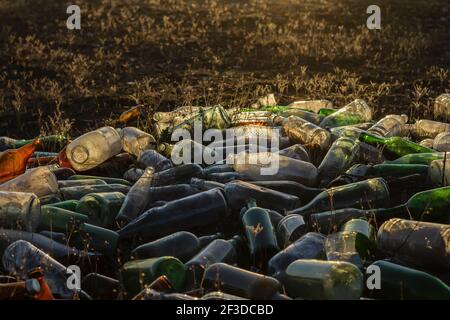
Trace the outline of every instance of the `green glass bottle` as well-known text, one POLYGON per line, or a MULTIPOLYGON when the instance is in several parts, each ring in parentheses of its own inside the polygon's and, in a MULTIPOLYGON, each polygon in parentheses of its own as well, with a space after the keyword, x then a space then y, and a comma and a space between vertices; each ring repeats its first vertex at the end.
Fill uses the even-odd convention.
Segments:
POLYGON ((50 204, 46 205, 49 206, 59 208, 75 212, 83 213, 84 212, 80 212, 76 209, 79 202, 78 200, 65 200, 67 201, 63 201, 50 204))
POLYGON ((264 209, 257 207, 255 199, 250 199, 247 203, 247 210, 243 214, 241 219, 243 224, 250 253, 253 264, 262 270, 266 268, 268 260, 280 250, 277 243, 277 238, 268 212, 264 209))
POLYGON ((365 132, 362 132, 359 137, 360 140, 371 145, 374 145, 382 148, 383 152, 387 158, 394 159, 410 154, 415 153, 431 153, 435 150, 428 148, 424 147, 419 144, 407 140, 400 137, 395 137, 385 138, 365 132))
POLYGON ((325 261, 310 259, 299 259, 289 265, 286 270, 282 280, 287 293, 291 298, 337 300, 355 300, 360 298, 363 290, 363 275, 359 269, 351 263, 339 261, 325 261))
MULTIPOLYGON (((446 158, 445 157, 445 152, 435 152, 431 153, 417 153, 409 154, 392 161, 387 162, 393 164, 418 164, 429 165, 432 161, 442 159, 446 158)), ((447 152, 447 158, 450 159, 450 152, 447 152)))
POLYGON ((69 176, 68 180, 101 180, 105 181, 108 184, 120 184, 130 186, 131 184, 130 182, 124 179, 107 177, 94 176, 86 175, 74 175, 70 177, 69 176))
MULTIPOLYGON (((50 135, 48 136, 40 137, 39 140, 41 141, 41 145, 39 148, 40 151, 53 152, 58 152, 62 150, 69 140, 65 136, 61 135, 50 135)), ((16 149, 28 144, 34 141, 36 139, 32 139, 28 140, 19 140, 14 143, 13 148, 16 149)))
POLYGON ((376 289, 370 290, 370 296, 377 299, 406 300, 421 300, 428 299, 437 300, 450 299, 450 288, 443 282, 439 279, 427 273, 387 261, 380 260, 373 263, 371 266, 375 266, 379 268, 380 272, 380 289, 376 289))
POLYGON ((59 208, 45 205, 41 207, 41 213, 39 221, 38 231, 49 230, 56 232, 68 232, 77 224, 84 223, 88 221, 88 217, 85 215, 67 210, 59 208))
POLYGON ((330 115, 336 112, 337 110, 338 112, 338 109, 330 108, 321 108, 317 113, 322 116, 325 117, 330 115))
POLYGON ((121 271, 121 282, 125 291, 124 293, 126 297, 133 297, 144 289, 145 286, 150 284, 157 278, 163 275, 167 277, 174 287, 176 291, 180 291, 184 285, 186 274, 186 268, 183 263, 174 257, 165 256, 163 257, 153 258, 142 260, 136 260, 125 263, 121 271))
POLYGON ((297 209, 287 212, 290 214, 299 214, 304 216, 305 220, 309 220, 309 216, 314 213, 351 207, 367 209, 382 206, 390 200, 389 190, 386 181, 381 178, 375 178, 328 189, 320 193, 306 205, 297 209))
POLYGON ((386 179, 403 177, 415 174, 420 174, 424 181, 426 179, 428 174, 429 166, 420 164, 395 164, 387 163, 389 164, 365 165, 361 164, 357 164, 352 167, 346 171, 346 174, 354 177, 358 177, 362 179, 372 177, 381 177, 386 179))
POLYGON ((392 212, 396 211, 399 217, 403 217, 408 214, 413 220, 423 221, 445 223, 450 223, 450 186, 448 187, 443 187, 424 191, 417 193, 409 199, 406 203, 390 209, 386 209, 385 212, 388 210, 392 212))
POLYGON ((375 230, 366 220, 358 218, 360 219, 353 219, 345 223, 341 228, 339 232, 328 235, 328 236, 325 242, 325 248, 328 261, 345 261, 353 264, 359 268, 362 268, 366 261, 372 258, 375 251, 375 241, 376 235, 375 230))
POLYGON ((107 256, 112 256, 115 254, 117 246, 119 236, 117 232, 86 223, 84 223, 79 226, 75 228, 70 234, 69 239, 69 245, 74 247, 80 250, 91 251, 97 252, 107 256))
POLYGON ((87 215, 89 218, 89 223, 97 226, 109 228, 114 226, 115 219, 125 199, 125 194, 118 192, 107 192, 103 193, 92 193, 87 195, 80 199, 74 211, 80 213, 87 215))
POLYGON ((365 101, 361 99, 357 99, 335 112, 326 117, 322 121, 319 126, 323 128, 329 128, 350 125, 366 122, 372 120, 372 111, 365 101))
POLYGON ((358 158, 359 154, 360 142, 356 140, 349 138, 343 137, 336 140, 331 146, 318 168, 319 172, 319 178, 320 182, 319 186, 325 187, 334 179, 340 174, 350 167, 358 158))
POLYGON ((66 200, 78 200, 88 194, 94 193, 113 192, 120 192, 126 194, 129 192, 130 188, 128 185, 118 184, 107 184, 105 185, 94 185, 80 186, 60 188, 60 191, 65 201, 66 200))
POLYGON ((400 261, 430 270, 450 270, 450 253, 448 249, 450 246, 450 225, 399 219, 395 218, 387 221, 381 226, 378 232, 377 239, 378 248, 387 255, 400 261))

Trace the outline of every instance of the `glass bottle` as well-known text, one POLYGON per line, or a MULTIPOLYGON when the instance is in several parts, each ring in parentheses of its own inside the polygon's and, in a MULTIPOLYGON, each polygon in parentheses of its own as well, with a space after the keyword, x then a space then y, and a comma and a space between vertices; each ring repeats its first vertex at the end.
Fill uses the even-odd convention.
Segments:
POLYGON ((278 180, 276 181, 252 181, 251 183, 255 185, 281 192, 282 193, 293 195, 300 199, 301 203, 307 203, 313 199, 317 195, 325 190, 324 188, 317 188, 307 187, 295 181, 278 180))
POLYGON ((408 154, 397 159, 388 163, 395 164, 420 164, 429 165, 432 161, 440 159, 444 159, 447 156, 450 160, 450 152, 445 153, 445 152, 433 152, 429 153, 418 153, 408 154))
POLYGON ((257 203, 262 207, 282 212, 296 208, 299 204, 299 200, 297 197, 262 187, 243 181, 235 181, 226 184, 224 188, 225 194, 231 209, 236 212, 240 212, 242 208, 246 205, 247 200, 251 198, 256 200, 257 203))
POLYGON ((447 122, 449 121, 450 117, 450 94, 442 94, 435 99, 434 110, 434 118, 437 120, 441 120, 447 122))
POLYGON ((243 240, 238 236, 236 236, 228 240, 218 239, 214 240, 199 252, 185 264, 188 270, 187 275, 187 285, 188 289, 192 289, 197 288, 200 284, 206 269, 213 264, 221 262, 231 264, 235 264, 237 261, 237 247, 243 240))
POLYGON ((33 233, 38 227, 41 207, 39 199, 33 193, 11 192, 0 191, 0 227, 11 229, 22 229, 33 233))
POLYGON ((362 141, 371 145, 379 146, 383 149, 383 153, 389 158, 394 159, 413 153, 428 153, 433 152, 433 150, 422 146, 418 144, 402 138, 400 137, 395 137, 385 138, 368 133, 362 132, 359 138, 362 141))
POLYGON ((302 216, 300 215, 291 214, 282 218, 279 222, 277 226, 277 235, 278 241, 281 247, 285 248, 292 243, 304 235, 307 231, 307 226, 302 216))
POLYGON ((317 182, 317 178, 318 172, 316 167, 311 163, 286 157, 272 153, 254 153, 250 154, 240 153, 232 158, 232 162, 235 172, 247 175, 252 180, 286 180, 295 181, 310 186, 315 186, 317 182))
POLYGON ((377 237, 377 244, 379 249, 384 253, 394 258, 409 264, 429 269, 442 270, 449 270, 450 266, 450 254, 448 250, 450 243, 450 225, 417 221, 394 218, 385 222, 379 229, 377 237))
POLYGON ((425 272, 414 269, 383 260, 378 260, 371 265, 380 268, 380 289, 374 289, 370 291, 372 297, 377 299, 392 300, 423 300, 428 299, 439 300, 443 299, 446 300, 450 299, 450 288, 443 282, 439 279, 425 272))
POLYGON ((156 151, 154 150, 146 150, 142 152, 138 158, 138 162, 142 167, 144 169, 150 166, 154 168, 156 173, 157 172, 163 171, 173 167, 171 161, 156 151))
POLYGON ((370 209, 369 208, 382 206, 390 199, 388 187, 385 180, 381 178, 374 178, 325 190, 304 206, 289 212, 291 214, 299 214, 304 216, 307 220, 312 213, 351 207, 370 209))
POLYGON ((268 212, 264 209, 257 207, 256 201, 253 199, 247 200, 247 210, 242 214, 241 218, 245 233, 253 265, 263 270, 265 269, 268 261, 271 257, 279 251, 276 234, 268 212))
POLYGON ((121 152, 122 148, 122 144, 120 136, 114 128, 110 127, 103 127, 101 128, 87 133, 74 140, 67 146, 66 155, 72 167, 78 171, 86 171, 95 167, 121 152))
POLYGON ((325 187, 334 179, 340 174, 350 167, 357 159, 359 155, 359 151, 360 145, 359 141, 349 138, 342 137, 338 139, 333 143, 323 159, 321 163, 318 168, 319 174, 320 186, 325 187))
POLYGON ((439 133, 435 138, 433 142, 433 149, 440 152, 449 152, 450 150, 450 132, 442 132, 444 133, 439 133))
POLYGON ((11 149, 1 152, 0 153, 0 183, 10 180, 24 173, 27 167, 27 162, 41 142, 38 140, 36 140, 31 143, 25 145, 17 149, 11 149))
POLYGON ((68 288, 67 283, 69 277, 77 277, 77 275, 70 271, 63 265, 51 257, 49 255, 28 242, 23 240, 18 240, 7 247, 2 258, 4 269, 6 270, 11 274, 22 279, 28 279, 28 275, 30 271, 39 267, 41 268, 45 279, 55 297, 59 297, 65 299, 73 299, 75 291, 68 288))
POLYGON ((375 229, 364 219, 358 218, 356 219, 352 219, 347 222, 341 227, 340 232, 329 234, 325 242, 325 248, 328 261, 345 261, 353 264, 359 268, 362 268, 366 261, 372 259, 375 251, 375 229))
POLYGON ((278 279, 281 279, 284 272, 289 265, 293 262, 300 259, 315 259, 324 260, 326 259, 324 246, 325 236, 318 233, 309 232, 272 257, 268 263, 268 274, 278 279))
POLYGON ((61 188, 78 186, 91 185, 104 185, 108 184, 103 180, 99 179, 87 179, 83 180, 58 180, 58 186, 61 188))
POLYGON ((311 162, 307 151, 301 144, 295 144, 291 146, 283 149, 278 152, 279 155, 307 162, 311 162))
POLYGON ((331 143, 331 137, 330 133, 326 130, 307 121, 295 116, 289 116, 283 123, 283 131, 294 143, 298 143, 322 150, 327 150, 331 143))
POLYGON ((359 269, 354 265, 350 263, 341 261, 325 261, 309 259, 300 259, 290 264, 287 268, 283 277, 283 283, 288 295, 293 298, 335 300, 354 300, 359 299, 363 291, 364 286, 363 282, 364 280, 363 275, 359 269))
POLYGON ((203 248, 214 240, 218 239, 222 235, 218 234, 207 236, 199 237, 187 231, 179 231, 151 242, 140 245, 132 251, 131 255, 137 259, 142 259, 153 258, 161 256, 173 256, 179 259, 180 261, 185 262, 192 258, 201 248, 203 248))
POLYGON ((223 263, 214 263, 205 270, 201 286, 208 291, 219 291, 249 299, 255 299, 259 300, 266 299, 270 299, 278 294, 281 289, 281 285, 279 281, 274 278, 266 276, 253 272, 223 263))
POLYGON ((118 184, 108 184, 104 185, 90 185, 70 187, 61 188, 60 190, 61 194, 65 200, 79 200, 83 197, 88 194, 94 193, 115 192, 119 192, 125 194, 129 192, 130 188, 128 185, 118 184))
POLYGON ((323 119, 319 126, 323 128, 328 128, 349 125, 371 121, 372 117, 372 111, 365 101, 361 99, 357 99, 342 108, 328 116, 323 119))
POLYGON ((189 230, 189 228, 207 226, 217 224, 229 214, 226 200, 221 190, 217 188, 170 202, 163 206, 150 209, 118 231, 121 239, 140 238, 144 241, 149 241, 182 230, 189 230))
POLYGON ((82 175, 76 174, 68 178, 68 181, 90 180, 102 180, 106 182, 108 184, 121 184, 131 186, 131 185, 127 180, 119 178, 107 177, 98 176, 82 175))
POLYGON ((144 172, 140 179, 132 186, 127 194, 123 203, 117 215, 117 220, 130 222, 144 212, 149 201, 151 189, 153 185, 154 171, 153 167, 147 167, 144 172))
POLYGON ((380 120, 370 128, 366 131, 372 134, 388 138, 394 136, 401 136, 404 130, 404 126, 408 120, 408 116, 404 114, 399 115, 391 114, 386 116, 380 120))
POLYGON ((165 275, 173 285, 176 291, 178 291, 182 289, 184 285, 186 274, 186 268, 182 262, 173 257, 166 256, 161 257, 130 261, 124 264, 120 273, 121 283, 125 291, 125 296, 130 298, 134 296, 144 289, 144 286, 153 282, 154 280, 162 275, 165 275))
POLYGON ((120 135, 122 142, 123 150, 137 157, 139 157, 142 152, 148 149, 154 149, 156 146, 156 141, 153 136, 137 128, 133 127, 125 127, 120 130, 120 135))
POLYGON ((450 186, 450 158, 447 159, 449 160, 436 160, 432 161, 429 167, 428 174, 429 182, 434 186, 450 186))
POLYGON ((409 125, 409 130, 412 136, 418 139, 422 139, 429 138, 434 139, 439 133, 446 132, 450 132, 450 124, 442 122, 435 121, 423 119, 415 122, 415 124, 409 125))
POLYGON ((126 198, 125 194, 118 192, 107 192, 103 193, 91 193, 81 198, 78 202, 74 211, 88 216, 88 222, 93 225, 105 228, 113 228, 116 217, 126 198))

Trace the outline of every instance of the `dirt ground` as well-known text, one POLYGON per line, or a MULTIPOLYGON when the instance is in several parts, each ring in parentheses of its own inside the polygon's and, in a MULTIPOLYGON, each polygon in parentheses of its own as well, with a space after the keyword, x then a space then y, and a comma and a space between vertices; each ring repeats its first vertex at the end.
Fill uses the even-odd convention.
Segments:
MULTIPOLYGON (((219 103, 227 107, 247 107, 256 97, 274 91, 281 105, 297 99, 329 99, 339 107, 356 98, 366 99, 376 112, 377 117, 384 114, 404 112, 414 119, 428 117, 435 97, 444 92, 450 92, 450 2, 446 0, 409 1, 323 0, 226 0, 185 1, 167 0, 78 0, 73 2, 81 7, 81 30, 68 30, 66 26, 68 1, 50 0, 1 0, 0 8, 0 135, 28 138, 41 134, 62 133, 74 136, 93 128, 112 123, 122 111, 135 104, 143 104, 149 113, 172 109, 184 105, 213 105, 219 103), (366 26, 366 7, 375 3, 381 7, 381 30, 369 30, 366 26)), ((145 119, 137 124, 144 129, 149 129, 150 124, 145 119)))

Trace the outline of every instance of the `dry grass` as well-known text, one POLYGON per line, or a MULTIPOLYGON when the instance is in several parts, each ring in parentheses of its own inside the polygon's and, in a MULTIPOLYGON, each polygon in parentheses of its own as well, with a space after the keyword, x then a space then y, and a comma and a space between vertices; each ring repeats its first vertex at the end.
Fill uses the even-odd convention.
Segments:
MULTIPOLYGON (((430 106, 437 95, 450 90, 449 64, 450 60, 450 6, 447 0, 411 1, 379 1, 382 11, 382 31, 370 31, 365 26, 367 6, 374 1, 290 0, 226 0, 183 1, 173 0, 76 0, 82 11, 82 31, 70 31, 65 28, 67 1, 3 0, 0 4, 0 135, 29 137, 42 133, 65 132, 75 135, 110 121, 132 104, 144 104, 149 111, 172 109, 184 105, 209 105, 220 103, 228 107, 245 106, 264 93, 275 92, 281 104, 297 99, 327 98, 339 106, 355 98, 365 98, 374 108, 378 116, 385 113, 404 112, 414 118, 430 116, 430 106)), ((139 124, 145 129, 149 123, 144 121, 139 124)))

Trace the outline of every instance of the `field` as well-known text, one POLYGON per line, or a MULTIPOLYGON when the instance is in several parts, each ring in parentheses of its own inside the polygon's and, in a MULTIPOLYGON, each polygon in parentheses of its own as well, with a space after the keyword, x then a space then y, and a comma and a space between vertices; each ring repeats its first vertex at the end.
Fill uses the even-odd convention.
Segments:
MULTIPOLYGON (((430 116, 434 97, 450 90, 450 3, 446 0, 377 1, 381 9, 381 30, 369 30, 366 26, 366 8, 375 1, 357 0, 334 1, 330 0, 216 0, 194 1, 158 0, 78 0, 73 2, 81 7, 81 30, 70 30, 66 28, 68 2, 56 0, 0 0, 0 134, 18 138, 30 138, 40 134, 63 133, 73 136, 114 121, 121 112, 136 104, 144 105, 149 114, 155 111, 168 110, 185 105, 213 105, 219 103, 227 107, 247 106, 258 97, 269 92, 275 93, 281 105, 297 99, 329 99, 340 107, 356 98, 366 99, 376 112, 376 116, 401 112, 408 114, 412 120, 430 116)), ((149 131, 150 122, 143 118, 138 125, 149 131)))

